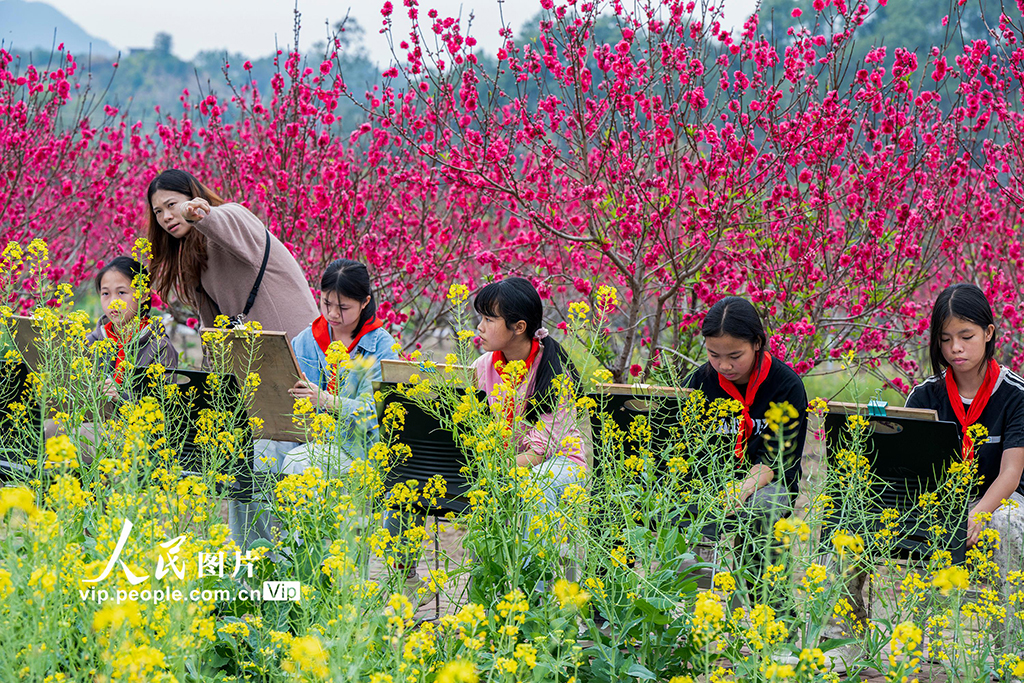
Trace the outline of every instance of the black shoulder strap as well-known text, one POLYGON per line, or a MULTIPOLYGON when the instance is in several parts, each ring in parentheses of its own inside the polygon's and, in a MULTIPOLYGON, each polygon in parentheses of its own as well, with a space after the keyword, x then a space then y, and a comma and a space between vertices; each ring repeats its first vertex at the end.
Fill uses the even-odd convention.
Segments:
POLYGON ((243 318, 248 315, 257 297, 267 266, 271 249, 271 236, 267 228, 266 235, 266 241, 263 259, 259 272, 242 313, 243 318))
MULTIPOLYGON (((266 241, 263 259, 258 275, 249 295, 241 317, 246 317, 254 304, 264 277, 269 258, 271 247, 271 236, 267 228, 266 235, 266 241)), ((217 317, 223 314, 218 304, 205 290, 200 283, 196 287, 196 291, 200 293, 209 300, 217 317)))

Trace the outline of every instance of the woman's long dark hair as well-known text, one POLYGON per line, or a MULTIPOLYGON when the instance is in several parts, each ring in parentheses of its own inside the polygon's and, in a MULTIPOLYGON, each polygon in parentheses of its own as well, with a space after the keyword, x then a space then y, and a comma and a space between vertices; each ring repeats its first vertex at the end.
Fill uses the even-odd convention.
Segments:
POLYGON ((180 193, 190 198, 204 198, 211 206, 219 206, 225 201, 185 170, 172 169, 161 172, 150 184, 147 191, 147 206, 149 214, 148 238, 152 246, 153 289, 164 299, 169 299, 172 292, 188 305, 198 308, 199 304, 196 290, 200 283, 201 274, 206 265, 207 257, 205 236, 194 228, 182 239, 174 238, 160 226, 152 209, 152 198, 157 191, 162 190, 180 193))
MULTIPOLYGON (((730 296, 717 301, 708 311, 701 326, 702 337, 720 337, 726 335, 749 342, 759 352, 767 349, 767 337, 761 317, 751 303, 742 297, 730 296)), ((763 357, 761 353, 757 353, 753 370, 756 371, 763 357)))
POLYGON ((148 270, 138 261, 130 257, 122 255, 114 258, 99 271, 95 279, 96 293, 100 293, 102 280, 107 273, 113 271, 124 275, 136 287, 138 283, 137 277, 142 276, 147 288, 145 299, 139 299, 138 317, 143 318, 149 315, 151 308, 151 297, 148 291, 150 276, 148 270))
MULTIPOLYGON (((516 276, 485 285, 474 298, 474 307, 478 314, 503 319, 508 329, 521 320, 526 323, 525 335, 532 340, 536 331, 542 327, 543 305, 537 289, 527 280, 516 276)), ((559 375, 566 375, 576 390, 578 386, 579 379, 566 351, 549 335, 542 342, 544 351, 538 363, 533 396, 526 397, 528 402, 523 414, 525 419, 534 419, 537 415, 553 412, 557 404, 557 397, 551 387, 553 379, 559 375)))
MULTIPOLYGON (((985 329, 990 325, 995 325, 995 320, 991 306, 984 293, 978 286, 968 283, 958 283, 948 287, 939 294, 934 305, 931 318, 929 352, 933 373, 938 376, 948 365, 941 351, 941 334, 946 323, 954 317, 976 324, 985 329)), ((994 334, 986 344, 985 355, 986 362, 995 357, 996 335, 994 334)))
POLYGON ((359 334, 364 324, 372 320, 377 314, 377 305, 372 290, 370 276, 365 265, 357 261, 346 259, 337 259, 329 264, 322 275, 320 288, 322 293, 334 292, 338 295, 361 302, 370 297, 368 304, 362 309, 361 314, 353 333, 354 337, 359 334))

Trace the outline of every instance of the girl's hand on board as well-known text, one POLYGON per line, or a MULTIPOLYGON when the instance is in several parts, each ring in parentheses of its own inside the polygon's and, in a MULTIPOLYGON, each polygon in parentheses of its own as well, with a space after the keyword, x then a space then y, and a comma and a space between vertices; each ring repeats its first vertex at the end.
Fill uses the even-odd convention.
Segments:
POLYGON ((980 516, 985 514, 976 507, 968 513, 968 525, 966 539, 966 546, 969 548, 973 547, 978 541, 981 533, 986 526, 985 518, 980 516))
POLYGON ((314 383, 306 379, 296 381, 298 382, 288 391, 292 398, 297 400, 305 398, 309 400, 316 408, 325 408, 332 411, 336 410, 336 405, 335 396, 327 392, 322 390, 314 383))
POLYGON ((117 399, 120 395, 120 386, 111 378, 107 376, 104 380, 103 394, 109 399, 117 399))

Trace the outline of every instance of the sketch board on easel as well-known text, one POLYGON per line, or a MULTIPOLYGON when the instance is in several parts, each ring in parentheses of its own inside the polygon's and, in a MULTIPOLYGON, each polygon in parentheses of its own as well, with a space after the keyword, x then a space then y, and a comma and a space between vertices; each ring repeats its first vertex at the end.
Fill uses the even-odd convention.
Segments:
POLYGON ((6 341, 9 332, 14 345, 21 354, 30 370, 35 370, 38 364, 39 355, 36 343, 37 334, 33 326, 33 318, 24 316, 10 316, 11 323, 5 328, 0 331, 6 341))
MULTIPOLYGON (((284 441, 304 441, 305 437, 292 420, 294 401, 288 392, 303 375, 286 333, 273 331, 259 331, 254 353, 250 359, 250 339, 255 334, 242 330, 229 330, 202 328, 200 335, 210 332, 224 336, 223 344, 228 345, 226 358, 230 371, 237 376, 240 383, 244 384, 249 373, 256 372, 260 377, 260 384, 256 392, 249 413, 251 417, 259 417, 263 422, 263 428, 257 438, 284 441)), ((204 352, 210 357, 211 351, 204 342, 204 352)))

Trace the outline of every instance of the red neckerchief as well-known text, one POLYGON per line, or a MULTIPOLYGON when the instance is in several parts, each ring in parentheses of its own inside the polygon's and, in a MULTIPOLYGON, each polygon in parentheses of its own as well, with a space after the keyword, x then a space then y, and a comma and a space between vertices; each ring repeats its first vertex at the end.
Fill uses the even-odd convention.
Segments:
MULTIPOLYGON (((106 336, 117 344, 117 352, 114 361, 113 379, 116 384, 122 384, 124 377, 124 373, 123 364, 125 360, 125 352, 124 343, 119 336, 117 331, 112 321, 108 321, 103 328, 106 336)), ((149 317, 139 318, 139 332, 149 325, 149 317)))
POLYGON ((963 444, 962 451, 965 459, 972 460, 974 456, 973 441, 967 434, 967 428, 977 422, 991 396, 993 388, 999 376, 999 364, 993 359, 989 359, 987 367, 985 377, 981 386, 965 414, 963 403, 951 368, 947 368, 945 375, 946 392, 954 412, 961 426, 963 437, 963 444))
MULTIPOLYGON (((311 327, 313 336, 323 353, 327 354, 328 348, 331 343, 331 338, 329 324, 321 314, 313 323, 311 327)), ((347 350, 350 354, 364 335, 383 326, 385 322, 376 316, 370 321, 364 323, 358 334, 353 339, 352 343, 347 346, 347 350)), ((328 380, 327 390, 332 393, 336 393, 337 373, 335 372, 333 377, 328 380)))
POLYGON ((364 323, 358 334, 353 339, 351 344, 347 346, 347 350, 350 354, 355 348, 361 338, 368 333, 381 327, 384 325, 384 321, 378 317, 374 317, 371 321, 364 323))
MULTIPOLYGON (((492 353, 492 364, 504 382, 506 374, 507 361, 503 352, 499 350, 492 353), (499 362, 501 366, 499 369, 499 362)), ((527 376, 536 358, 540 347, 538 339, 533 339, 531 343, 531 347, 525 362, 527 376)), ((515 401, 513 400, 509 405, 506 417, 510 428, 513 424, 514 420, 514 415, 515 401)), ((526 381, 525 375, 523 381, 526 381)))
POLYGON ((767 376, 771 366, 771 357, 766 353, 762 353, 757 369, 748 382, 746 389, 745 396, 741 396, 740 392, 734 384, 719 373, 718 377, 720 386, 729 396, 742 404, 742 414, 740 427, 737 433, 737 438, 735 446, 735 453, 738 460, 742 461, 745 456, 746 446, 753 432, 754 424, 749 412, 758 389, 767 376))

